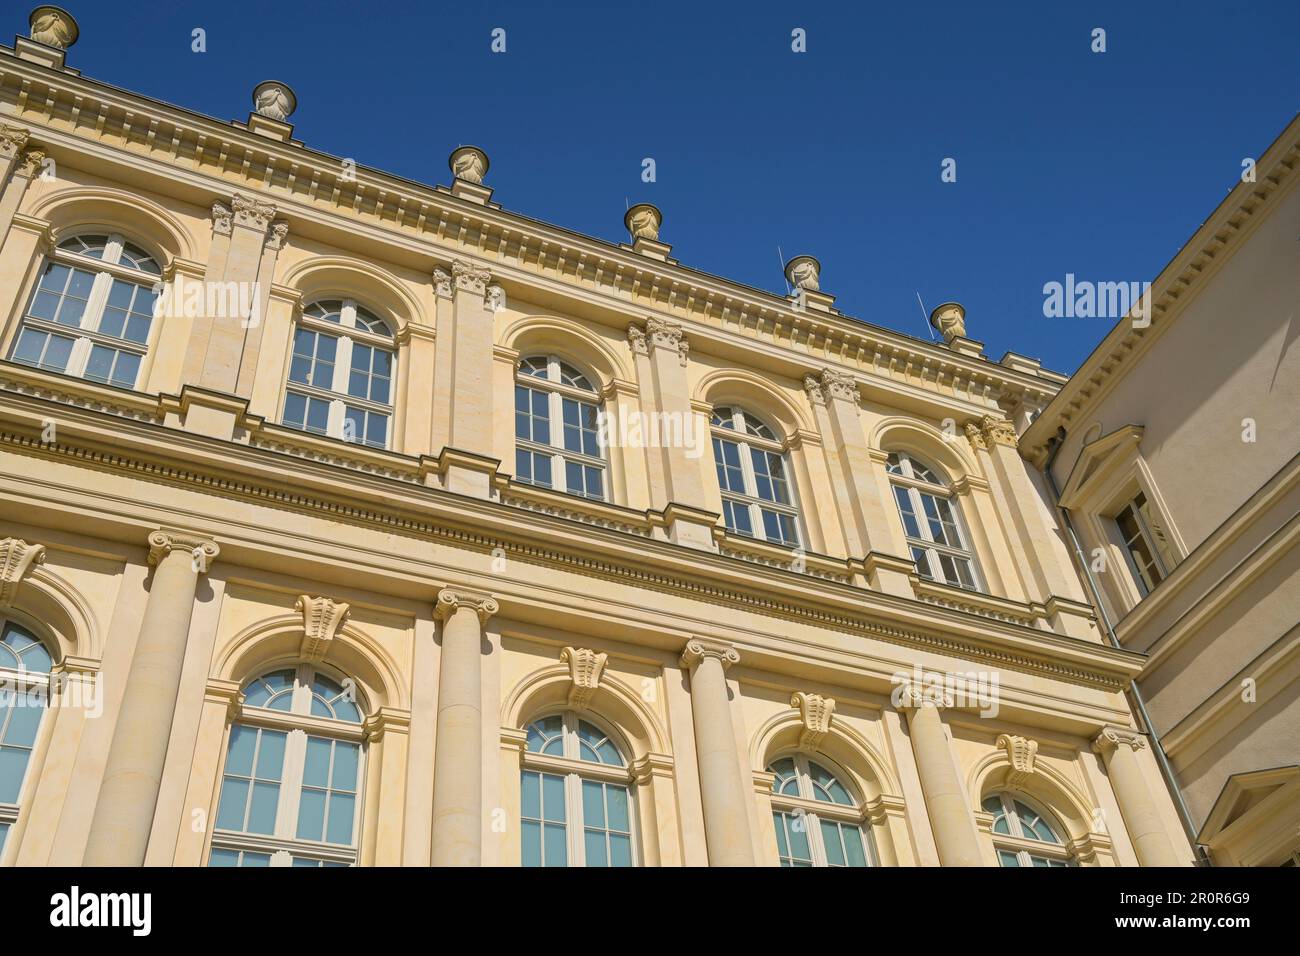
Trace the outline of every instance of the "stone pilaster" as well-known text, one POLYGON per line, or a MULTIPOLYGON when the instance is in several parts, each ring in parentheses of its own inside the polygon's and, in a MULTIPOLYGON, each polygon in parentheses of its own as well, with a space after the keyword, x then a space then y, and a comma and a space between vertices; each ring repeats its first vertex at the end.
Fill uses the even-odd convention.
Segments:
POLYGON ((755 863, 746 804, 748 791, 742 778, 731 717, 725 670, 739 661, 739 654, 732 645, 697 638, 688 642, 680 659, 690 672, 691 700, 709 866, 751 866, 755 863))
POLYGON ((491 596, 466 590, 447 588, 439 593, 435 610, 442 623, 442 638, 436 732, 433 799, 432 864, 436 866, 479 866, 482 859, 482 791, 483 751, 482 678, 481 648, 484 624, 500 607, 491 596))
POLYGON ((1105 727, 1093 741, 1093 749, 1101 756, 1140 864, 1144 866, 1178 866, 1184 862, 1176 857, 1171 843, 1160 821, 1156 806, 1145 780, 1136 753, 1147 745, 1145 736, 1127 728, 1105 727))
POLYGON ((149 534, 149 561, 155 570, 126 681, 127 690, 114 729, 83 862, 88 866, 140 866, 144 863, 172 727, 199 576, 207 572, 220 550, 212 539, 180 531, 162 530, 149 534))
POLYGON ((969 809, 940 714, 941 709, 953 704, 940 689, 910 684, 897 690, 898 709, 905 712, 921 785, 941 865, 946 866, 979 866, 984 865, 973 815, 969 809))

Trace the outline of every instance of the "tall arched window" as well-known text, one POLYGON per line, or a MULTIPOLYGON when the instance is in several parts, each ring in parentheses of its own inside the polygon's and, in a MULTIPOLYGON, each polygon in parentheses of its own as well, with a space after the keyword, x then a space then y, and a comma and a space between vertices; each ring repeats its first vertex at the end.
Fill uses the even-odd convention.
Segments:
POLYGON ((0 850, 2 852, 9 830, 18 819, 20 795, 41 722, 48 700, 52 659, 47 649, 31 631, 12 621, 0 617, 0 850))
POLYGON ((603 729, 569 711, 533 720, 527 727, 527 743, 521 779, 522 866, 634 866, 636 861, 630 774, 621 750, 603 729))
POLYGON ((862 813, 850 793, 830 770, 802 754, 796 754, 773 762, 767 769, 775 775, 772 800, 774 824, 781 866, 790 867, 830 866, 835 867, 863 867, 872 865, 869 839, 862 829, 862 813))
POLYGON ((386 322, 349 299, 316 301, 304 309, 295 333, 282 421, 284 425, 378 448, 389 447, 393 406, 395 367, 395 347, 393 331, 386 322))
POLYGON ((782 444, 773 430, 758 418, 741 409, 728 406, 716 406, 712 415, 712 442, 725 522, 729 531, 791 547, 800 546, 798 513, 793 485, 782 444))
POLYGON ((960 511, 943 474, 907 454, 895 452, 888 456, 886 466, 909 548, 921 578, 972 590, 980 589, 974 556, 961 520, 960 511))
POLYGON ((61 242, 47 260, 11 350, 12 361, 124 388, 137 388, 141 365, 146 355, 160 285, 161 269, 157 261, 144 250, 115 233, 78 235, 61 242))
POLYGON ((521 481, 599 500, 606 499, 605 462, 599 426, 600 399, 590 378, 554 355, 536 355, 522 359, 517 372, 515 392, 516 454, 515 478, 521 481))
POLYGON ((305 664, 274 671, 250 681, 244 688, 244 701, 238 722, 231 726, 209 862, 209 866, 347 866, 356 863, 363 774, 363 744, 362 711, 351 688, 305 664))
POLYGON ((982 809, 994 815, 992 829, 996 853, 1001 867, 1063 867, 1075 865, 1061 838, 1062 830, 1046 816, 1029 805, 1022 796, 1002 792, 990 795, 982 802, 982 809))

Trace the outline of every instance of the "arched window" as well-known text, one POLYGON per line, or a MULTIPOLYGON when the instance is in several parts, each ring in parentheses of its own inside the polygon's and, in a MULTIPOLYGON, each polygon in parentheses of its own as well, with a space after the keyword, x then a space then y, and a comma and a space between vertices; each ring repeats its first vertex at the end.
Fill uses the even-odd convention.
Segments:
POLYGON ((1034 809, 1020 796, 1003 792, 990 795, 982 802, 982 809, 994 815, 992 831, 999 864, 1004 867, 1064 867, 1074 865, 1068 850, 1062 845, 1061 830, 1043 814, 1034 809))
POLYGON ((20 795, 41 722, 48 702, 52 658, 43 643, 26 628, 10 620, 0 618, 0 851, 2 851, 9 831, 18 818, 20 795))
POLYGON ((605 462, 599 426, 600 399, 590 378, 554 355, 536 355, 522 359, 517 370, 515 393, 516 453, 516 480, 600 500, 606 499, 605 462))
POLYGON ((886 466, 909 548, 921 578, 971 590, 979 590, 980 586, 973 554, 961 520, 959 508, 943 474, 908 455, 896 452, 889 455, 886 466))
POLYGON ((800 753, 776 761, 767 768, 774 776, 772 803, 779 859, 783 867, 829 866, 836 867, 862 867, 873 865, 869 839, 862 829, 862 813, 850 793, 829 769, 800 753))
POLYGON ((395 367, 395 343, 392 329, 385 322, 350 299, 316 301, 304 308, 294 338, 282 423, 294 428, 379 448, 389 447, 393 406, 395 367))
POLYGON ((154 257, 117 234, 88 234, 63 240, 47 260, 11 350, 12 361, 124 388, 137 388, 141 365, 147 353, 157 298, 161 291, 161 269, 154 257))
POLYGON ((782 444, 773 430, 758 418, 741 409, 728 406, 716 406, 712 414, 712 442, 725 522, 729 531, 791 547, 800 546, 798 513, 793 485, 782 444))
POLYGON ((522 866, 634 866, 636 861, 630 774, 620 748, 603 730, 570 711, 533 720, 527 727, 527 744, 521 776, 522 866))
POLYGON ((209 866, 347 866, 356 863, 363 774, 363 713, 348 682, 338 681, 305 664, 277 670, 248 682, 239 721, 231 726, 209 862, 209 866))

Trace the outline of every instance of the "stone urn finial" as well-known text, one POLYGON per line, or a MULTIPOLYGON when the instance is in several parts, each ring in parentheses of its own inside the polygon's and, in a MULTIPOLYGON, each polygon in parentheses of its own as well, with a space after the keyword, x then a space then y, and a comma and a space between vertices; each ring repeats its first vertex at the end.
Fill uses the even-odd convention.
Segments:
POLYGON ((633 241, 643 239, 658 243, 660 229, 662 222, 662 214, 656 206, 648 203, 638 203, 627 210, 624 221, 633 241))
POLYGON ((813 292, 820 292, 820 263, 816 258, 806 255, 799 255, 788 261, 785 267, 785 275, 790 284, 797 290, 805 290, 813 292))
POLYGON ((56 6, 42 5, 33 10, 29 18, 30 38, 39 43, 61 50, 65 50, 77 42, 79 29, 74 17, 66 11, 56 6))
POLYGON ((297 104, 296 95, 288 85, 279 81, 267 80, 258 84, 253 91, 254 112, 259 115, 283 123, 295 111, 297 104))
POLYGON ((460 180, 477 185, 481 185, 490 165, 487 154, 481 149, 471 145, 458 147, 449 157, 449 166, 455 179, 460 180))
POLYGON ((966 338, 966 331, 964 322, 965 314, 964 306, 956 302, 948 302, 940 305, 932 311, 930 318, 931 325, 942 334, 945 342, 950 343, 957 337, 966 338))

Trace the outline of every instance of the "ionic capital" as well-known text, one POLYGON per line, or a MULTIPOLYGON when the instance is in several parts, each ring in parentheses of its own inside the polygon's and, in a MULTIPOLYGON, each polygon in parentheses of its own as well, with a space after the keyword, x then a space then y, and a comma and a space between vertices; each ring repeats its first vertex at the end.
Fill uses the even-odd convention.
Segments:
POLYGON ((693 637, 686 645, 679 660, 691 673, 704 661, 708 659, 717 660, 725 670, 740 660, 739 652, 729 643, 693 637))
POLYGON ((566 646, 561 653, 561 660, 568 664, 572 683, 568 696, 568 704, 575 709, 586 709, 598 688, 607 659, 607 654, 589 649, 566 646))
POLYGON ((6 538, 0 541, 0 607, 6 607, 12 603, 18 587, 31 568, 44 562, 45 558, 45 547, 39 544, 30 544, 18 538, 6 538))
POLYGON ((317 662, 323 660, 334 638, 345 622, 350 610, 350 604, 334 601, 325 597, 313 597, 303 594, 296 600, 295 609, 303 615, 304 634, 299 653, 306 661, 317 662))
POLYGON ((803 725, 800 737, 800 747, 806 750, 817 750, 829 731, 836 703, 833 698, 797 691, 791 698, 791 706, 800 709, 803 725))
POLYGON ((894 689, 893 697, 896 706, 899 710, 913 710, 926 707, 938 709, 946 709, 954 707, 954 696, 939 682, 934 683, 913 681, 906 681, 894 689))
POLYGON ((1112 754, 1122 746, 1128 747, 1135 752, 1145 747, 1147 742, 1145 735, 1131 729, 1118 727, 1105 727, 1092 742, 1092 749, 1105 759, 1109 759, 1112 754))
POLYGON ((188 532, 159 529, 148 536, 149 551, 148 564, 156 566, 165 558, 175 551, 183 552, 191 556, 195 573, 206 573, 220 552, 218 545, 212 539, 188 532))
POLYGON ((488 594, 460 589, 444 588, 438 594, 434 612, 440 620, 447 621, 457 612, 461 610, 473 611, 478 618, 480 626, 484 626, 490 618, 499 611, 499 603, 488 594))

